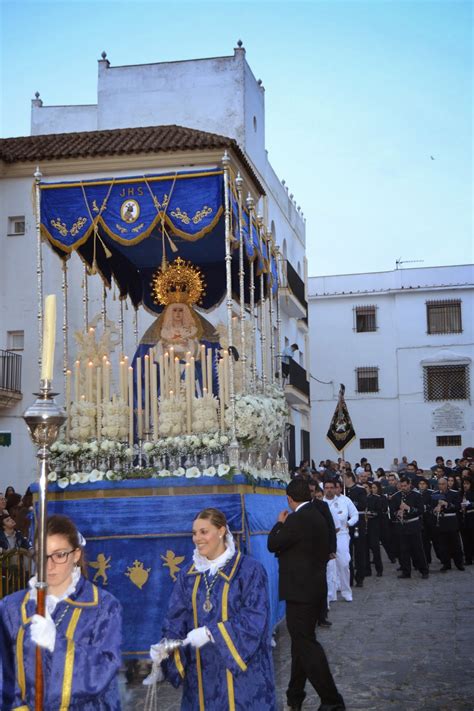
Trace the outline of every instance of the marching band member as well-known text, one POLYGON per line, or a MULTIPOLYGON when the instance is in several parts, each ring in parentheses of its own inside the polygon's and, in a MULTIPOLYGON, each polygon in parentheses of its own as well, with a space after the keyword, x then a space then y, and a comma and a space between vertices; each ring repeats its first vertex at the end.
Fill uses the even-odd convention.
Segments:
POLYGON ((403 476, 400 480, 400 490, 390 498, 390 507, 396 535, 398 536, 400 548, 400 563, 402 571, 398 578, 411 578, 411 557, 424 580, 430 576, 424 553, 421 535, 421 521, 423 513, 423 503, 419 493, 411 489, 411 482, 409 478, 403 476))
POLYGON ((432 496, 432 513, 435 518, 435 523, 438 533, 440 560, 442 564, 441 572, 445 572, 451 568, 451 558, 459 570, 464 570, 461 544, 459 532, 458 514, 460 510, 460 501, 458 492, 448 489, 448 483, 446 477, 441 477, 438 481, 438 491, 435 491, 432 496))

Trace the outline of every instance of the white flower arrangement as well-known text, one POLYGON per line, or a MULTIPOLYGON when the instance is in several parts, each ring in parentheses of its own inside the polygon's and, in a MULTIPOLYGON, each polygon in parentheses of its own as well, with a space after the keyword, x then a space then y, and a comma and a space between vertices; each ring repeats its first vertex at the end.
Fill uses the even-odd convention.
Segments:
POLYGON ((165 436, 180 435, 186 421, 186 404, 184 400, 178 397, 173 397, 166 399, 160 398, 159 418, 158 429, 160 435, 165 436))
POLYGON ((85 401, 80 401, 78 402, 74 402, 71 407, 71 420, 70 437, 78 442, 83 442, 91 438, 96 432, 96 405, 93 403, 85 401))
POLYGON ((126 440, 128 433, 129 411, 129 407, 122 399, 118 399, 114 396, 113 400, 102 405, 101 433, 103 437, 110 438, 116 440, 126 440))
POLYGON ((200 398, 193 398, 192 409, 192 432, 197 433, 218 432, 218 400, 212 395, 209 394, 200 398))
MULTIPOLYGON (((264 394, 248 395, 237 395, 235 407, 236 419, 236 436, 238 441, 246 447, 268 447, 279 440, 288 417, 288 410, 283 391, 277 386, 271 386, 264 394)), ((225 415, 227 427, 231 427, 231 412, 228 408, 225 415)))

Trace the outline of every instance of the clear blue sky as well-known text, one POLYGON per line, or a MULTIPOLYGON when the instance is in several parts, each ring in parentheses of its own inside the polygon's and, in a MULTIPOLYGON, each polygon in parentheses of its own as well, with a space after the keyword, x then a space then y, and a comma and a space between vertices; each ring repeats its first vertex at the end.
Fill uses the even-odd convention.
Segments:
POLYGON ((35 2, 1 0, 1 136, 29 135, 30 101, 38 89, 45 104, 96 103, 97 60, 104 49, 113 65, 135 64, 231 54, 238 38, 243 40, 249 64, 266 89, 266 138, 270 159, 279 177, 285 179, 307 219, 307 249, 310 275, 393 269, 398 256, 406 260, 424 259, 424 266, 473 262, 472 159, 472 1, 455 0, 332 0, 235 2, 231 0, 212 2, 151 1, 35 2))

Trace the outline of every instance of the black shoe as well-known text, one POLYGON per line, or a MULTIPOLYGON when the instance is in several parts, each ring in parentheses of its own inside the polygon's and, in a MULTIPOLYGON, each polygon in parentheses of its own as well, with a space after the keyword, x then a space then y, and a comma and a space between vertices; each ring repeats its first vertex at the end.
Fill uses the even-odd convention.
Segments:
POLYGON ((457 569, 460 571, 465 571, 465 569, 464 565, 456 565, 457 569))
POLYGON ((466 560, 465 563, 466 566, 473 565, 473 561, 471 560, 466 560))
POLYGON ((302 707, 302 704, 297 704, 299 705, 288 705, 288 707, 289 711, 301 711, 302 707))
POLYGON ((401 569, 403 568, 399 567, 396 569, 398 573, 399 572, 403 570, 401 569))
POLYGON ((319 708, 318 707, 318 711, 345 711, 346 708, 344 704, 321 704, 319 708))
POLYGON ((355 587, 360 588, 364 587, 363 586, 363 582, 361 581, 357 582, 356 581, 355 587))
POLYGON ((399 579, 407 579, 411 578, 411 574, 403 573, 402 573, 396 577, 399 579))
POLYGON ((382 577, 383 573, 379 571, 376 575, 378 576, 376 577, 382 577))
POLYGON ((324 628, 329 628, 331 625, 332 627, 332 622, 326 619, 323 620, 318 622, 318 626, 324 628))
POLYGON ((395 564, 397 561, 397 559, 395 558, 391 559, 390 558, 390 563, 393 564, 395 564))
POLYGON ((451 566, 443 565, 440 570, 440 572, 444 573, 450 570, 451 570, 451 566))
POLYGON ((429 577, 429 573, 423 573, 422 575, 422 579, 428 579, 429 577))

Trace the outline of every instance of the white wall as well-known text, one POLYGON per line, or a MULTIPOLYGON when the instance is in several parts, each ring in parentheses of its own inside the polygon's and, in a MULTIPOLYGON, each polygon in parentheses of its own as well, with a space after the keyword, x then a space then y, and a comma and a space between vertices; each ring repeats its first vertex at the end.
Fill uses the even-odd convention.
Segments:
MULTIPOLYGON (((432 466, 437 455, 455 459, 463 448, 473 445, 474 413, 471 400, 451 401, 463 413, 465 429, 454 432, 433 429, 433 414, 444 402, 425 402, 423 390, 423 361, 428 358, 443 359, 447 351, 474 361, 474 341, 473 322, 474 290, 472 265, 406 270, 382 273, 309 278, 312 368, 312 374, 320 380, 334 382, 327 385, 312 380, 313 452, 315 459, 337 456, 336 451, 325 437, 336 405, 339 383, 344 382, 346 389, 346 399, 357 437, 344 454, 352 463, 364 456, 377 466, 388 466, 394 457, 405 455, 425 466, 432 466), (426 316, 426 300, 461 298, 462 304, 463 333, 427 335, 426 316), (379 393, 356 393, 356 367, 379 366, 379 393), (377 332, 360 333, 355 332, 354 306, 377 305, 377 332), (462 434, 462 448, 436 447, 436 435, 462 434), (359 438, 384 437, 385 450, 360 450, 359 438)), ((470 364, 471 382, 474 375, 470 364)))

